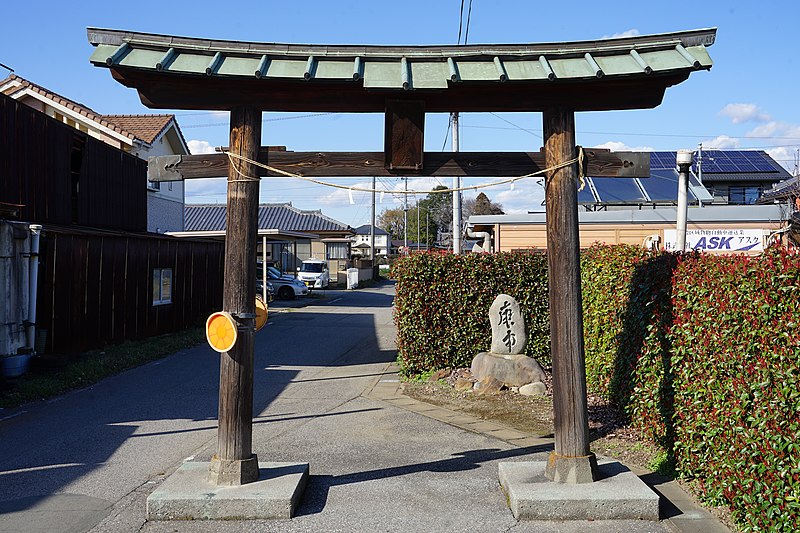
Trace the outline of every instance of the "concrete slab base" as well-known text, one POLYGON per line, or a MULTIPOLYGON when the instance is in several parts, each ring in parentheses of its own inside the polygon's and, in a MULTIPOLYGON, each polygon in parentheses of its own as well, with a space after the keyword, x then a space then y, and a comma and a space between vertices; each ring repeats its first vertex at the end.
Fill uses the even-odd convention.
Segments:
POLYGON ((259 480, 240 486, 217 486, 208 480, 209 462, 186 462, 147 498, 147 520, 196 520, 287 519, 292 517, 306 484, 309 473, 309 463, 285 463, 259 462, 259 480))
POLYGON ((659 497, 641 480, 621 463, 607 460, 598 463, 599 480, 591 483, 571 484, 552 482, 545 475, 546 461, 524 462, 507 462, 499 464, 499 479, 514 517, 520 520, 591 520, 636 519, 655 521, 659 519, 659 497))

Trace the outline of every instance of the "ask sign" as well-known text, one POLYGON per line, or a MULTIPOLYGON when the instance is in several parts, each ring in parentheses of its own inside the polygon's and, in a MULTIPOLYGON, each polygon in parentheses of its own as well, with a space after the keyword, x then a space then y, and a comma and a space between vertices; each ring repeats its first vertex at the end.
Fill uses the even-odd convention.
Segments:
MULTIPOLYGON (((762 229, 701 229, 699 230, 687 230, 686 243, 687 250, 722 252, 763 251, 763 237, 766 231, 762 229)), ((664 230, 664 245, 667 252, 676 250, 677 230, 664 230)))

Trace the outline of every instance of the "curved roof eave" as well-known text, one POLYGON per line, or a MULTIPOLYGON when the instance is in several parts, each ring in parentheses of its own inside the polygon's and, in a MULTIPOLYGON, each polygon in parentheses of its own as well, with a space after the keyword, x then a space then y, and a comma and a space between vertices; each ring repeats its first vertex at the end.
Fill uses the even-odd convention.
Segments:
POLYGON ((89 42, 96 47, 90 60, 94 65, 111 69, 116 80, 138 90, 146 106, 191 109, 229 109, 238 105, 254 105, 264 110, 287 111, 383 111, 388 97, 423 101, 426 111, 462 110, 467 111, 539 110, 559 104, 578 110, 626 109, 654 107, 661 101, 665 88, 685 80, 694 70, 709 70, 713 64, 705 48, 715 43, 716 29, 709 29, 604 40, 533 44, 490 44, 459 46, 387 46, 287 44, 213 40, 88 28, 89 42))

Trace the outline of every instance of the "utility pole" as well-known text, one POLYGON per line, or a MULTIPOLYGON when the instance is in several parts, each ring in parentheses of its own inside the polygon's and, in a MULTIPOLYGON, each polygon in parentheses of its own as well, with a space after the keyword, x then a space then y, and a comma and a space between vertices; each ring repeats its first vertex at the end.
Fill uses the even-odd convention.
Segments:
POLYGON ((376 195, 375 191, 376 187, 376 178, 374 175, 372 178, 372 201, 371 212, 370 235, 370 257, 373 262, 373 267, 375 267, 376 254, 375 251, 375 227, 376 205, 376 195))
POLYGON ((407 252, 408 244, 408 211, 407 192, 408 188, 407 177, 405 177, 404 180, 405 187, 404 200, 404 247, 407 252))
MULTIPOLYGON (((453 254, 460 254, 461 250, 461 236, 460 232, 461 224, 461 202, 460 181, 460 177, 453 177, 453 225, 452 232, 453 254)), ((452 152, 459 152, 459 113, 455 111, 452 115, 452 152)))
POLYGON ((417 251, 421 250, 420 249, 420 222, 419 201, 417 197, 416 202, 417 226, 417 251))

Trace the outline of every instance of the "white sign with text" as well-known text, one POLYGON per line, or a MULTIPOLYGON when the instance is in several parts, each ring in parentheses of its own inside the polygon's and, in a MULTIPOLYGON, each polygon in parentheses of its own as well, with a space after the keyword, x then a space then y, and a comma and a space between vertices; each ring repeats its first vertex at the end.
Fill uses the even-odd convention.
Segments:
MULTIPOLYGON (((765 230, 761 229, 701 229, 697 230, 687 230, 686 245, 686 250, 693 250, 721 252, 763 251, 763 245, 765 230)), ((664 230, 664 242, 665 250, 672 251, 676 250, 677 236, 677 230, 664 230)))

